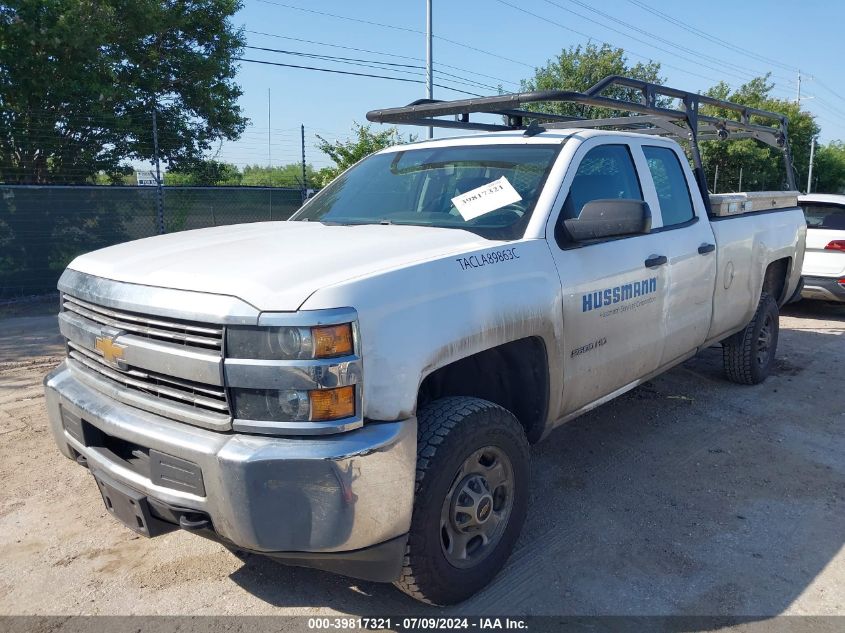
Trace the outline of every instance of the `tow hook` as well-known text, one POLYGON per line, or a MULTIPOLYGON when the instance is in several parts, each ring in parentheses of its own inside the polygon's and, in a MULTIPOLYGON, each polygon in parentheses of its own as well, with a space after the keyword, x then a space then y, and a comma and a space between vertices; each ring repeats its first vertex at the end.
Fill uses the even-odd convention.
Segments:
POLYGON ((195 531, 207 529, 211 529, 211 521, 206 517, 197 513, 187 513, 181 515, 179 519, 179 524, 180 528, 191 531, 195 531))

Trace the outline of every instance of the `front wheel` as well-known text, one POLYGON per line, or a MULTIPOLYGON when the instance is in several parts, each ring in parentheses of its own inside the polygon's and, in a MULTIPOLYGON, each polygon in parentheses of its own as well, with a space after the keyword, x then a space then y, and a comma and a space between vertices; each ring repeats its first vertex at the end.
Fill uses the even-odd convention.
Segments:
POLYGON ((777 303, 768 293, 762 292, 757 309, 752 319, 744 329, 722 342, 724 371, 729 380, 741 384, 753 385, 762 382, 769 374, 774 364, 779 334, 779 313, 777 303))
POLYGON ((463 601, 488 584, 505 563, 518 536, 526 515, 529 490, 529 456, 528 443, 521 425, 511 413, 491 402, 471 397, 449 397, 435 401, 420 411, 417 471, 413 516, 401 578, 395 585, 412 597, 431 604, 445 605, 463 601))

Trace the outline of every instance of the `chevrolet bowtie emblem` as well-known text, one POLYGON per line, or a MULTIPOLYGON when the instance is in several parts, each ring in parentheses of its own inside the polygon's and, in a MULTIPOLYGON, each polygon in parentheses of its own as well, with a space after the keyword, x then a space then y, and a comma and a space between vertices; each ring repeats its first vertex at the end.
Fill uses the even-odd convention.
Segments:
POLYGON ((115 363, 117 359, 121 358, 126 347, 118 344, 109 338, 105 337, 96 337, 95 348, 98 352, 100 352, 106 361, 111 363, 115 363))

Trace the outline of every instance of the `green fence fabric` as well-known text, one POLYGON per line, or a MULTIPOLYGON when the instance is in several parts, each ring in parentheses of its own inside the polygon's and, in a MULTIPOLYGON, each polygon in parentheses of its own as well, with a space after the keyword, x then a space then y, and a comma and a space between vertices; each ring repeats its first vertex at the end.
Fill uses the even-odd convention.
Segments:
MULTIPOLYGON (((0 300, 54 291, 63 268, 77 255, 113 244, 155 235, 157 231, 157 187, 0 185, 0 300)), ((285 220, 302 205, 302 192, 298 189, 251 187, 164 187, 163 192, 164 224, 166 232, 171 232, 238 223, 285 220)))

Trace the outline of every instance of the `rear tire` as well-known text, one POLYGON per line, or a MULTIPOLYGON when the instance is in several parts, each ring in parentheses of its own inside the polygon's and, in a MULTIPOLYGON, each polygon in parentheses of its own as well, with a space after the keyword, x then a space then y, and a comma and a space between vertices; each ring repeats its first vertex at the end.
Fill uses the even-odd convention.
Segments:
POLYGON ((394 585, 413 598, 430 604, 443 605, 458 603, 470 597, 489 583, 507 560, 519 534, 527 512, 529 488, 529 446, 523 428, 511 413, 494 403, 474 397, 447 397, 433 402, 419 411, 418 417, 419 431, 415 496, 412 522, 401 577, 394 585))
POLYGON ((752 319, 745 328, 722 342, 724 371, 728 379, 736 383, 749 385, 758 384, 766 379, 774 366, 779 332, 779 313, 777 304, 771 296, 763 291, 757 309, 752 319))

